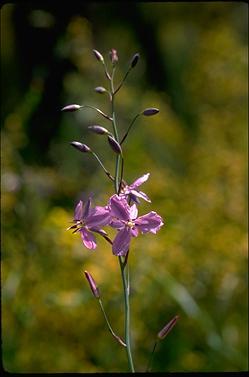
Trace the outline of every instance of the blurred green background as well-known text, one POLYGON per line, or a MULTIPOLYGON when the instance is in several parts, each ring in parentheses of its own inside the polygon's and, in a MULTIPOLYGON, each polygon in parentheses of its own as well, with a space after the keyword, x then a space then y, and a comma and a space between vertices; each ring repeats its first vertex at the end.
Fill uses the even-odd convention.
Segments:
POLYGON ((90 104, 109 113, 108 97, 94 92, 94 87, 108 85, 101 66, 91 51, 95 48, 102 53, 109 65, 109 50, 116 47, 119 56, 116 83, 124 76, 133 53, 140 52, 141 58, 117 96, 116 107, 120 134, 124 133, 133 117, 146 107, 159 107, 160 113, 153 117, 139 117, 124 146, 125 164, 125 179, 129 182, 150 171, 150 179, 141 188, 152 200, 152 204, 141 202, 140 215, 155 209, 164 219, 165 224, 157 235, 148 234, 133 240, 130 256, 132 345, 136 371, 145 371, 156 333, 177 313, 181 318, 166 339, 158 345, 153 364, 153 371, 169 372, 244 371, 248 369, 248 292, 247 239, 248 63, 248 5, 242 2, 158 3, 115 3, 81 2, 64 4, 20 3, 4 5, 1 9, 2 110, 1 115, 1 226, 2 274, 1 306, 2 314, 2 360, 5 370, 12 372, 127 372, 126 352, 110 336, 96 301, 93 297, 82 272, 86 270, 92 273, 102 293, 103 303, 115 331, 123 337, 123 302, 119 264, 104 239, 98 237, 98 247, 94 253, 84 248, 78 234, 67 232, 77 200, 93 192, 95 205, 105 205, 114 188, 94 159, 75 150, 68 143, 74 140, 86 143, 97 153, 110 171, 114 171, 114 155, 104 138, 87 132, 87 126, 94 124, 110 127, 108 122, 90 109, 76 113, 61 113, 60 109, 69 103, 90 104))

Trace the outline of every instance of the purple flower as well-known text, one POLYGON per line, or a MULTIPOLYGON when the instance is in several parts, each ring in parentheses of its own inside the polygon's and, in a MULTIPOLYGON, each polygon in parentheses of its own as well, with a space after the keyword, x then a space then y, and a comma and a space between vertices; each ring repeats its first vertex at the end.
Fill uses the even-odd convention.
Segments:
POLYGON ((95 237, 91 232, 96 232, 100 234, 106 233, 100 228, 106 225, 110 222, 110 216, 108 207, 104 207, 96 206, 95 208, 91 208, 91 198, 89 198, 84 205, 81 199, 77 204, 75 208, 73 222, 76 223, 67 229, 74 229, 73 233, 79 231, 81 235, 82 240, 86 248, 91 249, 95 249, 97 245, 95 237))
POLYGON ((130 185, 127 185, 123 187, 121 191, 120 196, 125 196, 127 199, 128 195, 134 202, 139 203, 139 199, 137 198, 141 198, 148 202, 152 202, 151 201, 147 195, 143 192, 138 190, 137 188, 142 184, 148 180, 150 173, 146 173, 148 174, 145 174, 136 180, 130 185))
POLYGON ((110 211, 110 215, 113 217, 109 225, 119 230, 113 242, 112 249, 114 255, 119 256, 125 256, 129 249, 129 245, 132 237, 138 237, 139 232, 144 233, 150 232, 155 234, 160 228, 163 224, 162 219, 156 212, 152 211, 142 216, 138 217, 138 212, 136 204, 129 206, 125 198, 117 195, 113 195, 110 199, 109 204, 110 211))

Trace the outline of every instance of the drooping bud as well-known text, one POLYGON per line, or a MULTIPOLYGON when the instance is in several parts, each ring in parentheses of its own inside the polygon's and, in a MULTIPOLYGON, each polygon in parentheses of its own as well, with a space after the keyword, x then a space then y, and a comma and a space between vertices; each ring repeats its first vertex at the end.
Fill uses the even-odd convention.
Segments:
POLYGON ((74 141, 69 143, 71 144, 71 145, 80 151, 84 153, 92 152, 91 151, 91 149, 85 144, 79 143, 81 142, 74 141))
POLYGON ((70 104, 72 105, 68 105, 62 108, 61 111, 68 112, 73 112, 78 110, 83 107, 77 104, 70 104))
POLYGON ((173 319, 172 319, 162 328, 157 335, 157 337, 161 340, 165 338, 175 325, 177 321, 179 318, 180 317, 176 315, 173 319))
POLYGON ((100 87, 97 87, 94 89, 96 92, 101 94, 106 92, 107 91, 104 87, 98 86, 100 87))
POLYGON ((96 50, 93 50, 93 52, 95 56, 98 61, 104 62, 104 59, 101 53, 96 50))
POLYGON ((118 62, 118 58, 117 51, 116 49, 111 49, 111 51, 109 53, 110 58, 113 65, 114 65, 118 62))
POLYGON ((134 68, 137 64, 138 61, 140 57, 139 53, 136 53, 133 57, 130 64, 131 68, 134 68))
POLYGON ((110 145, 114 152, 118 154, 122 154, 122 150, 120 145, 113 137, 109 136, 108 137, 108 141, 110 145))
POLYGON ((95 298, 100 298, 100 293, 95 281, 90 273, 86 271, 84 271, 85 275, 90 287, 95 298))
POLYGON ((94 126, 88 126, 88 129, 92 132, 100 135, 104 135, 109 134, 109 131, 105 128, 101 126, 97 125, 92 125, 94 126))
POLYGON ((151 116, 157 114, 159 111, 159 109, 155 108, 148 108, 146 109, 141 113, 146 116, 151 116))

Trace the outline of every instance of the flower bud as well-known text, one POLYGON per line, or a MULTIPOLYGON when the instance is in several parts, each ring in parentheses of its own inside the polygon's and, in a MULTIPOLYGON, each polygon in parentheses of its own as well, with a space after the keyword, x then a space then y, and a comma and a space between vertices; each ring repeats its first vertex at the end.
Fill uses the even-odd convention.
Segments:
POLYGON ((113 137, 109 136, 108 137, 108 141, 110 145, 114 152, 118 154, 122 154, 122 150, 120 145, 113 137))
POLYGON ((117 51, 116 49, 111 49, 110 53, 109 54, 112 64, 114 65, 118 62, 118 58, 117 51))
POLYGON ((107 91, 104 87, 98 86, 100 87, 97 87, 94 89, 96 92, 101 94, 106 92, 107 91))
POLYGON ((72 105, 68 105, 62 108, 61 111, 68 112, 73 112, 78 110, 83 107, 77 104, 70 104, 72 105))
POLYGON ((155 108, 148 108, 144 110, 142 114, 146 116, 149 116, 157 114, 159 111, 159 109, 155 108))
POLYGON ((109 131, 105 128, 101 126, 97 125, 92 125, 94 126, 88 126, 88 129, 94 133, 101 135, 109 134, 109 131))
POLYGON ((74 141, 69 143, 71 144, 71 145, 80 151, 84 153, 91 152, 91 149, 85 144, 83 144, 79 142, 74 141))
POLYGON ((162 328, 157 335, 157 337, 161 340, 165 338, 175 325, 177 321, 179 318, 179 316, 176 316, 170 321, 162 328))
POLYGON ((90 287, 95 298, 100 298, 100 293, 95 281, 90 273, 86 271, 84 271, 86 278, 88 281, 90 287))
POLYGON ((98 61, 104 62, 104 59, 101 53, 100 54, 97 50, 93 50, 93 52, 98 61))
POLYGON ((131 65, 130 63, 131 68, 134 68, 137 64, 138 61, 140 57, 139 53, 136 53, 133 57, 131 61, 131 65))

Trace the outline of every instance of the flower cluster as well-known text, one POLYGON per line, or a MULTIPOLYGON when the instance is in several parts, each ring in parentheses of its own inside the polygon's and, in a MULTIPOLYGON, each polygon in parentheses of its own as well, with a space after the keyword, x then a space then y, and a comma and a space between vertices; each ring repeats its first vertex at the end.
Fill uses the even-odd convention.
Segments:
POLYGON ((98 233, 104 237, 108 234, 101 228, 104 226, 110 226, 116 229, 117 233, 112 243, 112 250, 114 255, 119 256, 124 256, 127 254, 132 237, 137 237, 140 233, 142 234, 150 232, 155 234, 163 224, 163 220, 156 212, 152 211, 142 216, 138 216, 138 209, 136 205, 139 197, 149 202, 151 201, 146 194, 137 188, 149 178, 149 172, 136 180, 130 185, 123 184, 122 188, 119 195, 115 194, 111 196, 107 205, 103 207, 99 206, 91 208, 91 197, 84 203, 80 200, 76 205, 74 214, 73 225, 67 229, 73 229, 73 232, 79 231, 84 245, 89 249, 95 249, 97 245, 94 233, 98 233), (134 202, 132 205, 129 203, 134 202))

